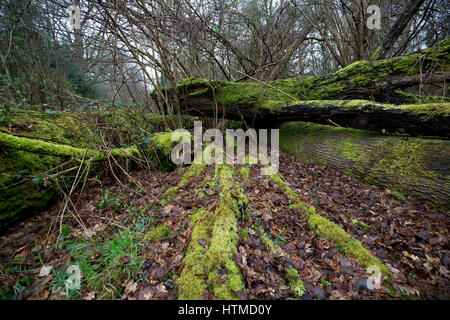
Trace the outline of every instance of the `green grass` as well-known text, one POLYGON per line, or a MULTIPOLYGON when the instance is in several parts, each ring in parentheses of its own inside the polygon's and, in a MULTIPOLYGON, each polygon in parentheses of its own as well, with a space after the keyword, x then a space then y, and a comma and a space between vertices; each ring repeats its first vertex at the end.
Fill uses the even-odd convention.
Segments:
POLYGON ((97 291, 97 299, 112 299, 120 297, 123 288, 119 284, 118 280, 123 283, 131 279, 138 280, 142 277, 141 271, 143 262, 140 256, 140 251, 143 246, 143 242, 137 238, 133 232, 128 231, 124 231, 116 234, 110 239, 104 242, 98 242, 94 240, 84 241, 77 244, 71 251, 74 263, 80 267, 82 275, 81 286, 97 291), (123 263, 124 256, 129 262, 123 263))

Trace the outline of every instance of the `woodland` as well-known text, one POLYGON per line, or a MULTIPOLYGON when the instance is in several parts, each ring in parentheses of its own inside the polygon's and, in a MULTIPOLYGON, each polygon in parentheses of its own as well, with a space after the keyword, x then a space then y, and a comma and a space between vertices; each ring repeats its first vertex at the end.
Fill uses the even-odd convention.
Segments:
POLYGON ((0 300, 448 300, 450 296, 450 255, 448 231, 450 224, 450 98, 447 91, 450 78, 450 6, 443 0, 7 0, 0 0, 0 300), (233 140, 226 132, 277 131, 266 148, 280 151, 277 170, 264 174, 267 164, 245 155, 243 162, 207 164, 204 160, 212 142, 200 142, 201 152, 196 151, 196 123, 202 123, 201 135, 212 128, 233 140), (190 164, 174 162, 173 153, 181 138, 173 138, 178 129, 184 129, 184 141, 192 142, 185 154, 190 164))

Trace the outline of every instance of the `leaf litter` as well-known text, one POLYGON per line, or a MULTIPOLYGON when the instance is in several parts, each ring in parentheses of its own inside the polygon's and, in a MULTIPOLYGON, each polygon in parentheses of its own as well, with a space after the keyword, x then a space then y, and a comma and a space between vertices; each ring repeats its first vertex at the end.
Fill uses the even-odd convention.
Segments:
MULTIPOLYGON (((391 284, 370 290, 366 285, 366 279, 371 275, 356 260, 341 253, 335 244, 324 238, 320 238, 305 220, 301 211, 288 208, 293 203, 278 186, 260 173, 259 166, 252 167, 249 181, 237 174, 235 178, 243 187, 250 206, 238 219, 239 243, 233 258, 242 273, 245 290, 233 292, 240 299, 330 299, 334 300, 393 299, 448 299, 450 291, 449 282, 450 257, 448 245, 448 214, 407 198, 403 201, 397 200, 394 192, 366 184, 329 167, 305 163, 281 152, 280 175, 306 204, 315 206, 325 216, 358 240, 392 272, 391 284), (291 292, 286 270, 296 269, 306 289, 300 298, 291 292), (268 239, 282 250, 274 250, 262 239, 261 230, 268 239)), ((75 214, 60 217, 61 203, 10 228, 0 239, 0 298, 5 299, 110 299, 155 300, 177 299, 177 280, 184 267, 183 259, 192 234, 191 216, 198 207, 214 212, 219 202, 219 194, 211 179, 215 169, 209 165, 198 177, 193 177, 170 198, 166 199, 165 192, 179 182, 185 170, 178 170, 170 173, 139 171, 130 174, 145 188, 144 192, 129 192, 134 188, 131 182, 120 183, 106 179, 101 186, 91 186, 87 193, 73 195, 72 201, 77 204, 75 214), (81 263, 81 287, 74 290, 67 287, 67 267, 81 263), (171 231, 160 239, 146 240, 144 235, 159 226, 165 226, 171 231), (77 214, 82 223, 73 218, 77 214)), ((216 299, 209 288, 200 299, 216 299)), ((210 244, 208 239, 200 238, 198 243, 207 250, 210 244)))

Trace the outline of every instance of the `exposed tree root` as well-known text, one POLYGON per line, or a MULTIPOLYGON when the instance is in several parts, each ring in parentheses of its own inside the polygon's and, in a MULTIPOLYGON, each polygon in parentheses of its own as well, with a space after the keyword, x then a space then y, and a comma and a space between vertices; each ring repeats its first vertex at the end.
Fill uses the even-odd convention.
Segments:
POLYGON ((236 292, 244 292, 244 286, 239 268, 232 256, 237 252, 238 235, 237 230, 237 218, 247 201, 240 186, 234 184, 235 170, 230 166, 217 164, 215 178, 220 187, 219 204, 214 213, 200 209, 192 218, 193 229, 192 238, 184 259, 185 267, 178 281, 180 299, 199 299, 208 288, 214 296, 220 299, 235 299, 239 297, 236 292))
POLYGON ((367 267, 374 265, 379 267, 381 272, 388 277, 392 274, 384 265, 384 264, 371 254, 359 241, 355 239, 338 225, 320 215, 316 211, 315 207, 308 207, 282 178, 277 173, 268 177, 285 192, 289 199, 298 202, 291 207, 293 209, 301 209, 305 216, 305 218, 311 226, 311 227, 315 229, 320 237, 324 237, 332 240, 341 251, 343 253, 357 260, 361 264, 367 267))

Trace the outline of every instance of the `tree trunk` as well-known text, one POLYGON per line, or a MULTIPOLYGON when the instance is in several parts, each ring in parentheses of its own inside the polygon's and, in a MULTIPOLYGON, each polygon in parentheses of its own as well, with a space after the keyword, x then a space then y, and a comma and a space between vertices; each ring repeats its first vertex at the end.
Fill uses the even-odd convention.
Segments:
POLYGON ((148 146, 146 151, 147 157, 144 158, 136 146, 105 151, 99 151, 85 148, 81 148, 35 139, 14 136, 0 131, 0 230, 18 220, 45 209, 58 200, 61 194, 60 187, 70 189, 75 178, 80 162, 73 162, 69 165, 66 161, 69 158, 83 159, 87 160, 91 159, 96 162, 89 167, 89 171, 84 172, 84 168, 80 172, 84 177, 99 172, 98 163, 102 160, 106 160, 109 155, 116 157, 145 160, 152 164, 165 166, 171 149, 177 143, 170 140, 171 133, 164 133, 156 134, 151 138, 155 146, 148 146), (55 180, 59 183, 48 183, 55 180))
POLYGON ((391 135, 379 135, 365 131, 340 128, 300 122, 289 122, 281 126, 280 133, 280 149, 303 160, 319 163, 336 169, 372 184, 393 190, 405 195, 410 195, 417 199, 441 208, 450 209, 450 141, 445 140, 414 138, 391 135))
POLYGON ((343 99, 358 99, 388 101, 394 95, 396 90, 422 83, 441 83, 450 80, 450 64, 448 58, 450 51, 450 40, 445 40, 435 48, 428 49, 423 52, 376 62, 359 61, 333 74, 318 78, 311 77, 307 78, 289 79, 266 82, 236 83, 221 81, 211 81, 203 79, 186 79, 178 83, 176 88, 169 88, 165 91, 172 102, 178 99, 183 112, 192 115, 213 117, 217 111, 220 117, 237 120, 245 119, 249 124, 256 120, 272 122, 291 120, 309 121, 326 124, 331 121, 343 126, 385 132, 405 132, 417 135, 449 136, 450 129, 449 125, 450 103, 403 106, 396 106, 376 103, 371 101, 335 101, 343 99), (433 68, 438 62, 442 68, 436 73, 428 73, 429 68, 433 68))

